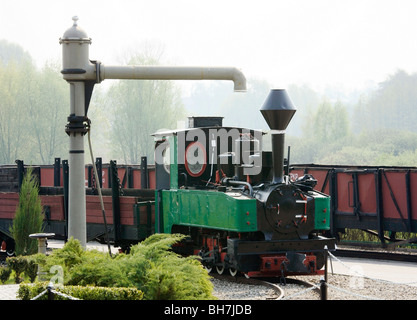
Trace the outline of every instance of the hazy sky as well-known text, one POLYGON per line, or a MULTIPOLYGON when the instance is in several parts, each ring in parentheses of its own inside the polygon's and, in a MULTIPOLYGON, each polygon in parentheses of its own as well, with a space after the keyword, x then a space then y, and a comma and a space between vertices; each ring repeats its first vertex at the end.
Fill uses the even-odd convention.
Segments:
POLYGON ((116 64, 124 51, 135 49, 143 41, 151 40, 164 46, 165 60, 174 65, 234 66, 242 69, 246 76, 266 79, 275 87, 285 87, 291 83, 306 83, 317 89, 327 86, 337 86, 348 89, 361 88, 371 82, 380 82, 399 68, 409 72, 417 72, 417 1, 413 0, 299 0, 275 1, 213 0, 209 1, 187 0, 122 0, 118 1, 96 0, 69 1, 53 0, 0 0, 0 37, 19 44, 30 53, 40 66, 48 59, 60 58, 61 50, 59 39, 72 24, 71 16, 78 15, 78 23, 92 39, 90 59, 99 60, 104 64, 116 64))

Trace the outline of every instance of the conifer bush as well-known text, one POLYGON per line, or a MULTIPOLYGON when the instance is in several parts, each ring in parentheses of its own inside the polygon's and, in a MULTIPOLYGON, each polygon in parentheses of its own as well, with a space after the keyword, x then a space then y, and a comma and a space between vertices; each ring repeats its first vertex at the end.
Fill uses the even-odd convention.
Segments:
POLYGON ((17 207, 13 224, 10 229, 10 231, 15 242, 15 251, 16 255, 30 255, 36 253, 38 249, 37 240, 29 238, 29 235, 33 233, 39 233, 43 231, 43 209, 39 195, 39 184, 36 178, 32 173, 33 169, 29 167, 24 177, 19 195, 19 203, 17 207))
POLYGON ((14 279, 16 284, 19 284, 22 280, 21 274, 24 272, 27 266, 27 261, 24 257, 20 256, 15 256, 17 257, 8 257, 7 259, 7 263, 8 265, 14 273, 14 279))
POLYGON ((12 270, 9 266, 5 265, 0 265, 0 281, 4 284, 8 281, 11 274, 12 270))
MULTIPOLYGON (((36 254, 36 260, 45 272, 55 265, 59 265, 63 268, 64 274, 63 284, 75 286, 79 285, 86 286, 109 287, 133 287, 143 292, 143 300, 177 300, 216 299, 212 294, 213 286, 207 272, 202 266, 197 256, 183 257, 171 251, 172 245, 182 240, 185 236, 177 234, 154 234, 139 244, 132 246, 128 254, 121 253, 112 258, 107 253, 94 250, 84 250, 78 240, 70 239, 62 249, 53 250, 51 254, 47 256, 40 254, 36 254)), ((52 278, 55 274, 48 274, 46 280, 52 278)))
POLYGON ((31 255, 30 257, 25 257, 26 259, 26 264, 25 268, 24 273, 29 279, 29 281, 33 283, 36 279, 38 271, 38 266, 35 260, 34 260, 31 255))

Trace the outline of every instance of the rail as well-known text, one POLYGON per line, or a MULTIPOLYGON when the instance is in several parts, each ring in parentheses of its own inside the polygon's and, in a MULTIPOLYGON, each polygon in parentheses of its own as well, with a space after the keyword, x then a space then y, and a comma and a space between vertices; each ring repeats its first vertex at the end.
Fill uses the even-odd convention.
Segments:
POLYGON ((229 275, 213 273, 209 274, 214 278, 224 281, 233 282, 251 285, 259 285, 266 286, 270 288, 274 291, 277 296, 278 297, 274 300, 280 300, 284 296, 284 292, 283 288, 282 288, 272 281, 267 281, 259 279, 242 277, 237 277, 229 275))

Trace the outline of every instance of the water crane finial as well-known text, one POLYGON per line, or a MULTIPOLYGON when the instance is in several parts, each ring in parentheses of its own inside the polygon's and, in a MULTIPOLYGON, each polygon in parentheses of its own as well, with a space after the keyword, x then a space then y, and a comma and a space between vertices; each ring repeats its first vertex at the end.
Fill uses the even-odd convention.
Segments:
POLYGON ((77 26, 77 22, 79 18, 77 17, 79 16, 73 16, 72 19, 74 21, 73 26, 77 26))

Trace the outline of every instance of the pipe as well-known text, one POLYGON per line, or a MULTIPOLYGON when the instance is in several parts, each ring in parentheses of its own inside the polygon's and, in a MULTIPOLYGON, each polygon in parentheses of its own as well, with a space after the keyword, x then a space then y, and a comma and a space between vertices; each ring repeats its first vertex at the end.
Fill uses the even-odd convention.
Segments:
POLYGON ((273 178, 272 183, 276 184, 277 183, 283 183, 284 157, 284 152, 285 130, 272 130, 271 133, 272 155, 273 167, 273 178))
POLYGON ((215 67, 171 66, 110 66, 100 65, 98 69, 100 76, 99 82, 106 79, 135 79, 158 80, 232 80, 234 83, 234 91, 246 91, 246 78, 240 70, 234 67, 215 67))
POLYGON ((232 180, 232 178, 225 178, 222 180, 222 184, 226 186, 246 186, 248 189, 250 197, 251 196, 253 196, 253 188, 251 184, 247 182, 243 181, 232 180))

